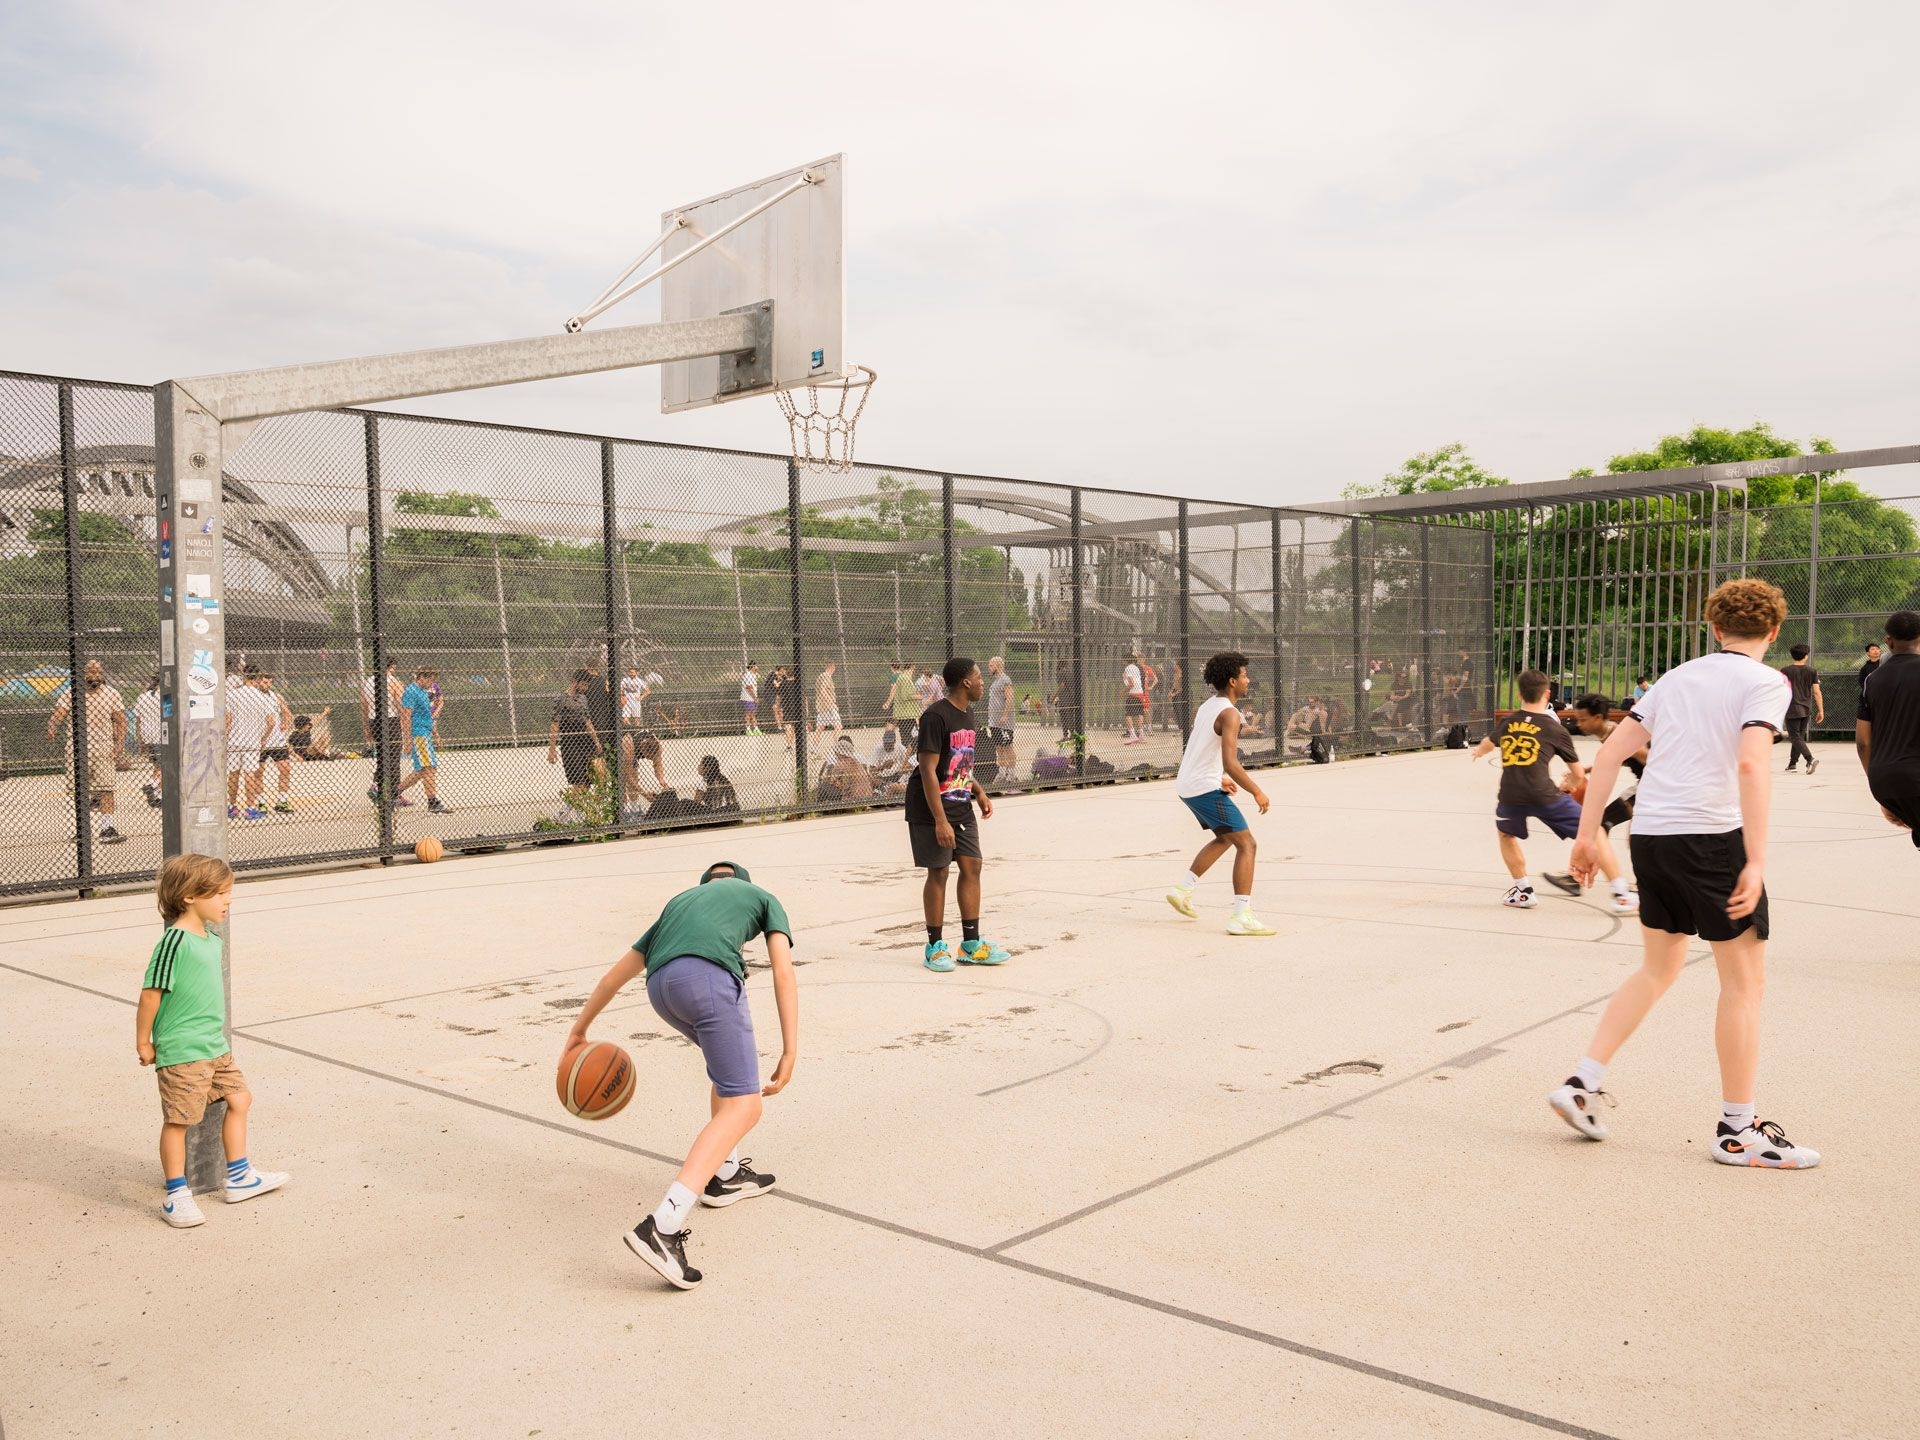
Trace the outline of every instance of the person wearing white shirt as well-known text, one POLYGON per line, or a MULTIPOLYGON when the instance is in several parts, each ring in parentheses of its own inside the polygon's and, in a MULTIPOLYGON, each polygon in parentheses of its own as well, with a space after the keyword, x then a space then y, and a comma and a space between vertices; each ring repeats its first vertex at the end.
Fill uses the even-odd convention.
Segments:
POLYGON ((1243 789, 1265 815, 1269 799, 1240 763, 1236 748, 1242 718, 1237 704, 1251 691, 1247 657, 1234 651, 1211 656, 1202 672, 1213 693, 1196 711, 1176 782, 1176 791, 1190 813, 1211 836, 1196 855, 1183 879, 1165 896, 1172 907, 1189 918, 1199 917, 1192 895, 1201 877, 1218 860, 1232 853, 1233 897, 1227 933, 1232 936, 1271 936, 1277 931, 1260 920, 1250 909, 1257 844, 1232 796, 1243 789))
POLYGON ((1147 694, 1141 657, 1136 654, 1130 657, 1122 672, 1124 699, 1124 744, 1136 744, 1145 740, 1146 706, 1147 694))
POLYGON ((133 711, 138 744, 150 763, 153 778, 142 787, 149 805, 156 808, 161 804, 163 769, 162 748, 165 742, 165 731, 160 689, 160 675, 154 674, 147 688, 135 701, 133 711))
POLYGON ((1758 1119, 1755 1106, 1766 942, 1770 931, 1764 876, 1768 840, 1771 744, 1784 725, 1791 694, 1788 680, 1762 662, 1788 612, 1783 592, 1762 580, 1740 579, 1722 583, 1707 600, 1705 616, 1721 649, 1678 666, 1653 685, 1602 745, 1590 779, 1569 869, 1584 886, 1598 870, 1601 823, 1620 769, 1627 758, 1646 748, 1646 769, 1638 791, 1630 849, 1639 889, 1644 962, 1613 996, 1574 1075, 1548 1097, 1550 1105, 1574 1130, 1595 1141, 1608 1136, 1596 1102, 1613 1056, 1682 972, 1693 935, 1709 941, 1721 983, 1715 1032, 1723 1107, 1711 1150, 1716 1162, 1752 1168, 1807 1169, 1820 1163, 1819 1151, 1792 1143, 1777 1122, 1758 1119))

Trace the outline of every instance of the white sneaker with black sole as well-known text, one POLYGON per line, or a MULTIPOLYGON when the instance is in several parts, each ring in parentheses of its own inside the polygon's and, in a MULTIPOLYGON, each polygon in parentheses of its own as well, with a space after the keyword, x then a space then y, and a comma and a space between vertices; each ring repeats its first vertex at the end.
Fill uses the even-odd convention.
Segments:
POLYGON ((750 1158, 740 1161, 735 1175, 724 1181, 716 1174, 705 1186, 700 1196, 700 1203, 711 1208, 724 1208, 744 1199, 767 1193, 775 1186, 775 1176, 752 1171, 750 1158))
POLYGON ((1506 893, 1502 901, 1503 905, 1510 908, 1536 908, 1539 900, 1530 886, 1513 885, 1506 893))
POLYGON ((685 1228, 671 1235, 660 1232, 653 1216, 649 1214, 634 1229, 622 1237, 630 1250, 676 1288, 689 1291, 703 1280, 703 1274, 686 1262, 685 1243, 691 1232, 685 1228))
POLYGON ((1603 1096, 1609 1105, 1616 1103, 1609 1092, 1587 1090, 1577 1078, 1572 1078, 1549 1095, 1549 1105, 1570 1126, 1588 1139, 1599 1141, 1608 1138, 1609 1131, 1599 1115, 1597 1103, 1603 1096))
POLYGON ((1723 1121, 1717 1125, 1713 1159, 1724 1164, 1756 1168, 1807 1169, 1820 1165, 1821 1157, 1817 1150, 1793 1144, 1778 1124, 1771 1121, 1759 1121, 1738 1131, 1723 1121))

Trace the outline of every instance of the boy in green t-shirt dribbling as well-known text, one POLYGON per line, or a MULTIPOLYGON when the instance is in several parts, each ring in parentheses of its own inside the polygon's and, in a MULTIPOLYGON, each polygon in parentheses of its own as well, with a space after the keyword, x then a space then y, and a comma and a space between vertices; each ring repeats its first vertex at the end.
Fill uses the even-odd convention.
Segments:
POLYGON ((136 1012, 136 1050, 140 1065, 155 1065, 163 1112, 160 1155, 166 1187, 161 1209, 164 1220, 178 1229, 205 1223, 185 1178, 187 1130, 204 1118, 207 1105, 216 1098, 228 1102, 221 1134, 228 1163, 224 1191, 229 1204, 250 1199, 286 1184, 288 1174, 254 1169, 247 1160, 247 1117, 253 1097, 227 1046, 222 940, 206 928, 224 921, 232 903, 233 872, 223 860, 191 852, 168 858, 160 873, 156 897, 167 928, 151 954, 136 1012))
POLYGON ((762 1096, 778 1095, 791 1079, 797 1053, 798 1000, 789 920, 778 898, 752 883, 745 867, 721 860, 708 866, 697 885, 670 898, 656 921, 598 982, 572 1026, 562 1056, 587 1042, 590 1025, 624 985, 644 972, 648 998, 658 1016, 701 1050, 710 1082, 710 1120, 699 1133, 659 1207, 623 1238, 631 1251, 675 1287, 691 1290, 703 1276, 685 1257, 686 1219, 695 1203, 722 1208, 773 1189, 774 1176, 757 1172, 738 1153, 738 1144, 760 1119, 762 1096), (744 982, 743 946, 765 935, 784 1047, 772 1077, 763 1086, 744 982))

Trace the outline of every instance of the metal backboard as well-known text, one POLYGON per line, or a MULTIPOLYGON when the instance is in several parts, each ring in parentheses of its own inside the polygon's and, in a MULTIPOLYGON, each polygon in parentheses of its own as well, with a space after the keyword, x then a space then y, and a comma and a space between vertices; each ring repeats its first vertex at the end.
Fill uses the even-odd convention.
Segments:
POLYGON ((661 369, 662 412, 669 413, 844 376, 844 156, 834 155, 663 213, 662 263, 671 263, 721 228, 791 187, 794 193, 661 276, 661 318, 665 321, 703 319, 771 304, 772 352, 742 363, 727 355, 666 364, 661 369), (815 182, 793 187, 807 176, 815 182))

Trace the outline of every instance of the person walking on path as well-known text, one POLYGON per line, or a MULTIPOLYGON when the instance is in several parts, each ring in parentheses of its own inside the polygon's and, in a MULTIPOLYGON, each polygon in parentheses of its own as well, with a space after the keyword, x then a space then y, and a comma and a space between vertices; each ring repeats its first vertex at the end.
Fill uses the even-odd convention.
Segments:
POLYGON ((740 700, 745 734, 752 736, 761 734, 758 721, 759 693, 759 678, 756 663, 748 660, 741 677, 740 700))
POLYGON ((415 670, 413 680, 402 693, 400 706, 404 732, 409 736, 412 771, 399 787, 401 795, 416 784, 420 785, 428 799, 428 813, 439 814, 451 813, 437 795, 437 750, 434 733, 441 703, 434 688, 436 673, 432 668, 423 666, 415 670))
MULTIPOLYGON (((123 843, 126 838, 115 826, 117 762, 126 740, 126 712, 119 690, 107 683, 104 667, 99 660, 89 660, 82 670, 83 717, 86 734, 84 754, 85 785, 98 840, 107 845, 123 843)), ((81 786, 82 757, 74 736, 74 688, 69 684, 51 714, 46 731, 49 743, 65 728, 67 769, 70 790, 77 791, 81 786)))
POLYGON ((842 723, 837 694, 836 677, 837 662, 828 661, 816 679, 814 713, 811 729, 824 737, 830 733, 837 739, 842 727, 842 723))
POLYGON ((1277 932, 1252 913, 1251 904, 1257 843, 1232 796, 1242 789, 1252 798, 1263 816, 1269 809, 1269 798, 1241 765, 1236 749, 1241 720, 1238 704, 1251 690, 1245 655, 1227 651, 1207 660, 1202 675, 1214 693, 1198 710, 1176 780, 1176 792, 1196 821, 1213 836, 1199 850, 1182 880, 1166 894, 1169 903, 1185 917, 1199 918, 1192 895, 1202 876, 1217 861, 1231 852, 1233 893, 1227 933, 1233 936, 1269 936, 1277 932))
POLYGON ((564 763, 567 802, 584 816, 589 808, 589 790, 602 767, 601 738, 593 719, 590 692, 593 672, 585 668, 576 669, 569 687, 555 699, 549 729, 549 764, 564 763))
POLYGON ((988 706, 988 734, 993 747, 997 778, 1004 780, 1017 778, 1017 759, 1015 749, 1015 710, 1013 681, 1006 673, 1004 657, 994 656, 989 659, 988 706))
POLYGON ((1786 772, 1792 774, 1802 755, 1806 760, 1806 773, 1812 775, 1819 765, 1807 742, 1809 723, 1824 723, 1824 699, 1817 671, 1809 664, 1810 648, 1804 643, 1791 646, 1792 664, 1781 668, 1780 673, 1785 676, 1791 688, 1791 696, 1786 714, 1786 730, 1791 746, 1786 772))

